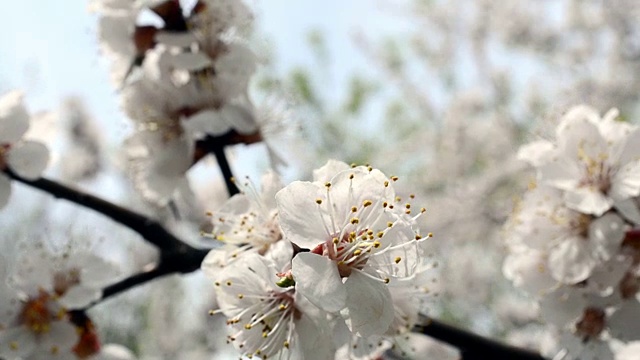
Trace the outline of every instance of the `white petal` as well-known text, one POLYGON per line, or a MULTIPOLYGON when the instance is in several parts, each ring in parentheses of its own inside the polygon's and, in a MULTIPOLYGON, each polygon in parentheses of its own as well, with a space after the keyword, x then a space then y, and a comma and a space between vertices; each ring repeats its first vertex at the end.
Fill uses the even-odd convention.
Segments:
POLYGON ((296 290, 304 296, 312 303, 318 307, 328 312, 333 313, 337 312, 345 307, 347 299, 347 293, 335 263, 328 258, 314 254, 308 253, 299 253, 292 259, 292 273, 296 282, 296 290))
POLYGON ((64 321, 55 321, 50 324, 50 331, 46 335, 41 337, 40 346, 41 348, 50 349, 55 346, 61 349, 67 349, 72 347, 78 340, 76 329, 71 323, 64 321))
POLYGON ((583 237, 573 237, 567 239, 551 250, 549 257, 549 265, 553 277, 559 281, 568 284, 575 284, 588 278, 596 263, 592 257, 588 242, 583 237))
POLYGON ((603 216, 595 220, 590 224, 589 231, 589 240, 594 246, 593 251, 598 255, 601 260, 608 260, 615 254, 619 252, 619 248, 625 236, 626 231, 624 221, 618 216, 612 213, 608 213, 603 216))
POLYGON ((22 93, 18 91, 13 91, 0 97, 0 144, 13 143, 19 140, 29 128, 29 116, 22 102, 22 93))
POLYGON ((618 163, 621 165, 624 165, 630 162, 640 160, 640 128, 637 128, 626 137, 625 142, 618 159, 618 163))
POLYGON ((326 204, 326 191, 320 188, 316 185, 308 182, 295 181, 278 192, 276 195, 280 225, 285 238, 301 247, 312 248, 321 243, 330 239, 331 235, 327 231, 324 224, 330 224, 330 219, 319 211, 316 199, 323 199, 326 204))
POLYGON ((317 360, 332 359, 336 349, 332 346, 333 341, 331 335, 327 330, 318 326, 311 317, 303 313, 301 318, 295 321, 295 333, 296 337, 294 341, 298 342, 294 344, 296 352, 293 353, 293 358, 307 360, 317 360))
POLYGON ((0 357, 11 359, 16 359, 22 356, 30 354, 35 347, 35 340, 29 330, 23 326, 16 326, 0 331, 0 357), (17 345, 16 349, 11 347, 12 344, 17 345))
POLYGON ((21 143, 17 146, 11 149, 8 155, 8 163, 11 169, 18 175, 27 179, 33 180, 39 178, 44 170, 46 169, 49 159, 49 152, 46 146, 42 143, 30 141, 26 141, 21 143))
POLYGON ((123 346, 115 344, 108 344, 101 347, 101 350, 98 359, 101 360, 135 360, 135 355, 128 349, 123 346))
POLYGON ((551 161, 539 167, 540 180, 544 183, 559 189, 568 190, 576 188, 578 185, 582 174, 575 161, 573 161, 565 157, 561 157, 551 161))
POLYGON ((87 305, 101 297, 102 292, 100 289, 88 288, 83 286, 77 285, 72 287, 64 293, 64 295, 59 299, 59 303, 63 306, 69 309, 77 309, 87 305))
POLYGON ((347 303, 349 319, 348 324, 352 332, 361 336, 365 337, 373 335, 381 335, 385 333, 393 320, 394 312, 392 300, 388 286, 381 281, 377 281, 358 271, 353 271, 345 283, 347 291, 347 303))
POLYGON ((628 200, 619 201, 614 203, 614 207, 622 217, 636 225, 640 225, 640 210, 637 203, 634 199, 626 199, 628 200))
POLYGON ((610 192, 610 197, 616 201, 621 201, 640 195, 640 160, 636 160, 628 163, 618 170, 613 177, 610 192))
POLYGON ((554 149, 554 145, 550 142, 546 140, 538 140, 525 145, 521 146, 517 154, 518 159, 526 162, 535 167, 538 167, 550 161, 555 152, 554 149))
POLYGON ((513 282, 514 285, 521 288, 532 295, 539 296, 553 288, 558 283, 551 276, 550 272, 547 265, 547 257, 541 252, 533 250, 528 250, 520 253, 511 254, 506 257, 503 266, 503 272, 505 277, 513 282))
POLYGON ((330 181, 336 174, 342 171, 347 170, 351 167, 349 165, 341 161, 330 159, 327 163, 320 168, 313 170, 313 179, 318 182, 323 183, 330 181))
POLYGON ((597 159, 603 152, 606 153, 608 149, 606 141, 599 131, 597 124, 600 120, 598 113, 593 109, 584 106, 572 108, 563 118, 557 129, 557 133, 558 147, 562 153, 570 159, 578 162, 582 156, 586 156, 592 159, 597 159))
POLYGON ((585 187, 565 191, 564 198, 566 206, 577 211, 598 216, 600 216, 610 209, 613 204, 613 199, 606 196, 597 189, 589 187, 585 187))
POLYGON ((0 209, 5 206, 8 202, 11 194, 11 182, 9 178, 3 174, 0 174, 0 209))
POLYGON ((540 314, 545 321, 550 324, 555 325, 561 328, 572 322, 581 316, 587 304, 586 300, 576 291, 572 289, 560 289, 543 297, 539 303, 540 314))

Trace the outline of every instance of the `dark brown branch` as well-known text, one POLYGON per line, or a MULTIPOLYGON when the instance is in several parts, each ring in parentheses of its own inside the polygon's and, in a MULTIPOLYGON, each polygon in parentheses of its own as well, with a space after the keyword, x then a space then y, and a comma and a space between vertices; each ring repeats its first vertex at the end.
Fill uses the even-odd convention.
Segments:
POLYGON ((157 221, 97 197, 47 179, 42 178, 37 180, 28 180, 21 177, 9 170, 5 170, 5 173, 14 180, 35 188, 39 189, 52 195, 57 198, 64 199, 79 205, 96 211, 127 227, 141 235, 144 239, 161 249, 166 250, 176 250, 183 242, 168 231, 157 221))
POLYGON ((499 342, 489 339, 459 328, 440 322, 437 320, 424 316, 424 320, 423 324, 414 326, 413 331, 424 334, 433 338, 439 340, 459 349, 463 360, 490 359, 507 359, 530 360, 546 360, 545 358, 534 352, 503 344, 499 342))
POLYGON ((161 259, 158 265, 151 270, 136 274, 119 282, 104 288, 101 301, 118 294, 124 291, 163 276, 175 273, 189 273, 198 270, 204 258, 210 250, 204 249, 195 249, 185 244, 181 248, 176 251, 161 255, 161 259))

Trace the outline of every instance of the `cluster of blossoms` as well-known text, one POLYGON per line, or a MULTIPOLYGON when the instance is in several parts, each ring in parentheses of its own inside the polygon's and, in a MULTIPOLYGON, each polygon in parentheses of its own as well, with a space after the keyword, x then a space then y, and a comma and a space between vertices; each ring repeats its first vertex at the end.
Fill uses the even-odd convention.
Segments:
POLYGON ((556 129, 555 142, 540 140, 524 146, 518 155, 537 169, 537 179, 518 204, 506 227, 510 252, 504 263, 503 272, 514 284, 537 298, 541 315, 547 323, 563 333, 555 349, 567 354, 565 358, 594 359, 613 359, 611 344, 618 340, 625 342, 640 339, 640 305, 636 296, 640 287, 639 267, 640 263, 639 238, 631 229, 640 223, 639 201, 640 189, 640 128, 618 120, 618 112, 614 108, 601 117, 595 109, 585 106, 578 106, 569 110, 562 118, 556 129))
POLYGON ((102 346, 96 329, 91 319, 82 312, 71 311, 88 305, 100 297, 103 287, 111 283, 118 275, 117 267, 88 251, 54 253, 40 244, 25 250, 12 267, 6 259, 0 258, 0 350, 0 357, 7 360, 22 359, 38 360, 43 359, 56 359, 75 360, 80 359, 103 360, 129 360, 134 358, 128 350, 116 345, 102 346))
POLYGON ((203 271, 215 282, 218 307, 212 314, 222 313, 226 316, 229 329, 228 339, 244 356, 264 358, 333 359, 337 351, 346 358, 375 358, 392 346, 402 353, 412 351, 402 345, 403 338, 415 324, 428 291, 424 280, 431 266, 426 248, 429 235, 421 236, 415 221, 425 210, 412 208, 411 204, 396 195, 393 185, 397 177, 389 178, 378 170, 367 166, 352 166, 336 161, 331 161, 314 172, 314 182, 296 181, 283 188, 275 174, 265 175, 260 194, 249 181, 240 185, 244 192, 233 197, 219 211, 211 214, 215 226, 212 236, 228 245, 211 251, 202 264, 203 271))
POLYGON ((260 139, 259 124, 247 92, 248 81, 256 69, 256 56, 238 37, 251 21, 251 14, 241 0, 200 0, 188 7, 178 0, 152 1, 117 1, 97 0, 93 6, 101 15, 99 33, 104 50, 113 60, 114 76, 122 87, 123 110, 134 123, 134 133, 125 142, 128 161, 134 184, 144 198, 153 203, 163 206, 185 188, 185 172, 207 153, 207 149, 198 147, 196 141, 218 136, 234 134, 243 139, 235 142, 252 142, 260 139), (146 15, 147 23, 142 22, 146 15))

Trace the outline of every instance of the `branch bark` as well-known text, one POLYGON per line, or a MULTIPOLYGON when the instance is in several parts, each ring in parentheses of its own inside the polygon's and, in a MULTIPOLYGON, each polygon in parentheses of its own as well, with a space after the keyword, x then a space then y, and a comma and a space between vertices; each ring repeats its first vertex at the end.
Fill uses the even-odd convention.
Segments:
POLYGON ((545 358, 534 352, 504 344, 488 338, 483 337, 465 330, 441 322, 435 319, 423 315, 424 320, 422 324, 414 326, 413 332, 421 333, 446 343, 459 349, 463 360, 490 359, 507 359, 530 360, 546 360, 545 358))

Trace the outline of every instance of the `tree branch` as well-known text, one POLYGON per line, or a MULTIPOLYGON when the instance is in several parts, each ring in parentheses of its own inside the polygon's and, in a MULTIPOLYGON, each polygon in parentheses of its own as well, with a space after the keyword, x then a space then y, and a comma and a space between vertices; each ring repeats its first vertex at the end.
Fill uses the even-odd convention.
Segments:
POLYGON ((127 227, 141 235, 144 239, 161 249, 172 251, 177 249, 184 243, 179 239, 169 232, 157 221, 100 198, 47 179, 43 178, 36 180, 28 180, 19 176, 10 170, 5 170, 5 173, 12 179, 29 186, 39 189, 52 195, 56 198, 64 199, 79 205, 96 211, 127 227))
POLYGON ((463 360, 490 359, 507 359, 530 360, 547 360, 535 352, 503 344, 498 342, 438 321, 427 316, 423 316, 424 320, 423 324, 414 326, 413 332, 421 333, 446 343, 459 349, 463 360))

